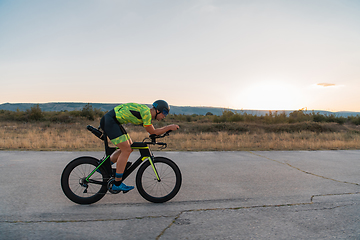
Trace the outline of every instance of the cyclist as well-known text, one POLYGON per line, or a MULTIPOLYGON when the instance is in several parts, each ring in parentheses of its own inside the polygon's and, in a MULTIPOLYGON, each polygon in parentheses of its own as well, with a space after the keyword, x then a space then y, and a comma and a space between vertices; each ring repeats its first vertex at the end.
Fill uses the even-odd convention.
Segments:
POLYGON ((151 109, 144 104, 132 103, 127 103, 119 105, 104 115, 104 116, 101 120, 100 125, 113 144, 119 148, 109 157, 112 163, 117 163, 114 185, 112 186, 112 190, 119 191, 128 191, 134 189, 134 187, 125 185, 122 181, 122 177, 129 157, 132 151, 133 151, 131 147, 132 141, 130 137, 121 124, 132 123, 137 125, 142 124, 147 132, 150 134, 160 135, 170 130, 176 130, 180 127, 174 124, 155 129, 151 122, 155 119, 159 121, 166 117, 170 111, 170 107, 166 101, 162 100, 157 100, 152 105, 151 109))

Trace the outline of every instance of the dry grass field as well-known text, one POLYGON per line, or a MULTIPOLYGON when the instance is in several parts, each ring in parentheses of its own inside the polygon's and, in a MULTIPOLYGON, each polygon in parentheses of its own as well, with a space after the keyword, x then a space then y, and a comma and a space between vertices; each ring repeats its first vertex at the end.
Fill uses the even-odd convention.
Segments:
MULTIPOLYGON (((232 130, 218 130, 210 124, 198 126, 196 132, 193 125, 180 124, 182 131, 175 132, 163 140, 169 144, 167 150, 174 151, 231 151, 254 150, 325 150, 360 149, 360 141, 359 126, 339 126, 335 124, 321 126, 322 129, 331 129, 328 131, 315 131, 310 128, 310 130, 284 131, 280 130, 286 125, 277 125, 270 131, 268 126, 246 125, 236 126, 244 131, 232 130), (202 131, 206 129, 209 131, 202 131)), ((0 122, 0 150, 6 150, 74 151, 103 151, 103 143, 86 129, 87 123, 98 127, 98 121, 84 123, 55 123, 37 122, 31 123, 9 122, 0 122)), ((125 126, 134 141, 141 141, 148 136, 148 135, 142 127, 132 126, 125 126)), ((157 150, 156 146, 153 150, 157 150)), ((299 127, 295 125, 292 127, 299 127)))

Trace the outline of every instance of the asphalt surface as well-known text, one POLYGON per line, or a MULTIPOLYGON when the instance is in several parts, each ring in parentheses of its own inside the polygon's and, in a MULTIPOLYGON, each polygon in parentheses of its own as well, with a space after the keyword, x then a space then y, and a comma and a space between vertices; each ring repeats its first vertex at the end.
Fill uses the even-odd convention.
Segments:
MULTIPOLYGON (((85 206, 76 204, 67 199, 61 190, 60 177, 63 169, 69 161, 80 156, 103 157, 101 152, 44 152, 0 151, 0 239, 189 239, 360 239, 360 151, 292 151, 248 152, 155 152, 155 156, 165 156, 175 161, 181 169, 183 177, 183 184, 177 196, 167 203, 157 204, 148 202, 141 197, 136 189, 126 194, 108 194, 97 203, 85 206)), ((135 185, 134 174, 124 182, 129 185, 135 185)), ((138 158, 138 153, 133 153, 131 160, 138 158)))

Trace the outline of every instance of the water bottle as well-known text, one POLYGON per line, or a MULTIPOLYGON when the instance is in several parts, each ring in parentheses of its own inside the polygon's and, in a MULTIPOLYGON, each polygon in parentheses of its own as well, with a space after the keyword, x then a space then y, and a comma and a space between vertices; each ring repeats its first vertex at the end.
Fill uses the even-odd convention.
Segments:
POLYGON ((99 130, 90 125, 89 126, 88 124, 87 129, 93 133, 94 135, 98 137, 98 138, 103 140, 103 133, 99 130))

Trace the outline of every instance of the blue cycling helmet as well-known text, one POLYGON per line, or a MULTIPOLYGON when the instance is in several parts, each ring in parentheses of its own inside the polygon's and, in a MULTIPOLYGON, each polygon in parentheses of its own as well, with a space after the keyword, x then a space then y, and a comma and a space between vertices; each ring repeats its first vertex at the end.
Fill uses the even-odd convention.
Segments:
POLYGON ((157 110, 161 112, 159 113, 163 113, 166 117, 167 116, 170 110, 170 107, 166 101, 162 100, 158 100, 156 101, 151 105, 157 110))

